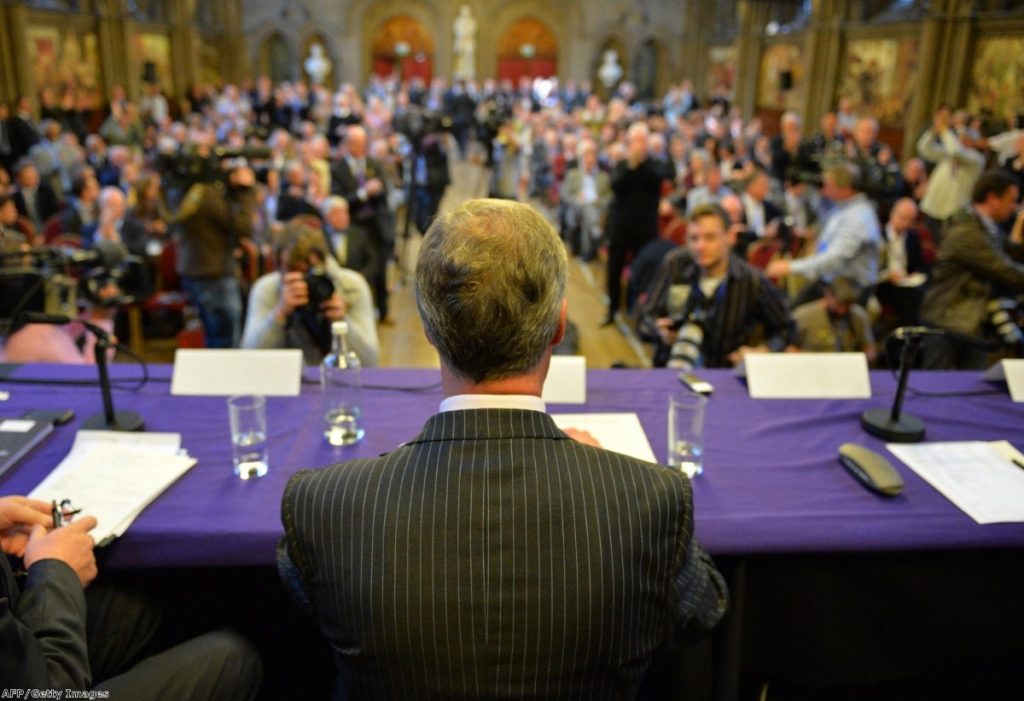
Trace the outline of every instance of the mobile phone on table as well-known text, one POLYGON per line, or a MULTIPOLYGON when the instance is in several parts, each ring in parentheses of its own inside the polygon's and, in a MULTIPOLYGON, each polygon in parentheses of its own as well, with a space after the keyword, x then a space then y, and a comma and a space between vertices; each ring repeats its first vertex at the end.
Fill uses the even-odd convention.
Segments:
POLYGON ((691 372, 683 371, 678 374, 679 381, 685 386, 693 391, 706 396, 713 394, 714 388, 709 382, 700 378, 691 372))
POLYGON ((70 409, 64 410, 31 410, 26 412, 22 418, 43 422, 49 422, 56 426, 64 425, 72 420, 76 413, 70 409))

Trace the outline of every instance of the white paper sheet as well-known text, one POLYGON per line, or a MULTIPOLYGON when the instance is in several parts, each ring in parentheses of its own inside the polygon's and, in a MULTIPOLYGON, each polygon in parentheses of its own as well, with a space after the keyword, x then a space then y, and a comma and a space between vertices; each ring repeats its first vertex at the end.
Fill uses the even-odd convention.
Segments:
POLYGON ((749 353, 744 358, 745 372, 751 398, 777 398, 800 399, 825 398, 869 398, 871 394, 867 360, 863 353, 749 353))
POLYGON ((542 392, 542 399, 548 403, 582 404, 586 402, 586 356, 552 356, 549 371, 542 392))
POLYGON ((603 448, 650 462, 657 462, 650 444, 636 413, 597 413, 593 414, 556 414, 551 416, 560 429, 573 428, 587 431, 595 437, 603 448))
POLYGON ((970 441, 966 442, 943 442, 912 444, 887 444, 888 450, 979 524, 1024 522, 1024 469, 1014 464, 1013 458, 1024 464, 1024 456, 1007 441, 993 442, 970 441))
POLYGON ((1017 403, 1024 403, 1024 359, 1003 359, 1002 365, 1012 400, 1017 403))
POLYGON ((260 394, 268 396, 298 396, 300 392, 302 365, 302 352, 297 349, 268 350, 204 349, 177 349, 175 358, 171 389, 171 395, 226 396, 238 394, 260 394))
POLYGON ((180 433, 127 433, 103 431, 79 431, 67 457, 30 493, 31 497, 47 501, 69 499, 86 514, 96 517, 99 525, 91 532, 97 543, 122 535, 142 510, 197 462, 192 457, 180 454, 180 433))

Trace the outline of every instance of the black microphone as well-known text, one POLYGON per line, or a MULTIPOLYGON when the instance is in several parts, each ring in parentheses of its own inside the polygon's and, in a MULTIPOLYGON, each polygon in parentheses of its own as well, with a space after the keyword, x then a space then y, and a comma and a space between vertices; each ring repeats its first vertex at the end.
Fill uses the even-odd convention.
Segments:
MULTIPOLYGON (((138 431, 143 430, 143 420, 137 413, 126 411, 114 411, 106 354, 111 345, 110 335, 105 329, 89 321, 79 320, 87 329, 97 337, 95 349, 95 359, 99 375, 101 393, 104 409, 104 413, 85 419, 81 428, 101 430, 138 431)), ((29 323, 63 325, 73 322, 71 318, 65 315, 34 312, 21 312, 18 316, 19 326, 29 323)))
POLYGON ((940 328, 921 326, 906 326, 897 328, 893 332, 893 337, 898 340, 903 341, 928 335, 945 337, 956 344, 991 352, 998 350, 1000 346, 996 341, 980 337, 940 328))
POLYGON ((71 323, 73 321, 69 316, 60 314, 52 314, 37 312, 21 312, 18 316, 19 326, 31 323, 41 324, 64 325, 71 323))

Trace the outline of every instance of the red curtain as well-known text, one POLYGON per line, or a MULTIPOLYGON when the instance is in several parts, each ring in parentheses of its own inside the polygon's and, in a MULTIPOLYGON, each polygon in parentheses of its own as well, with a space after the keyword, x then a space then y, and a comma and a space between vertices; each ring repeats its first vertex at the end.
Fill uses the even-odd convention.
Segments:
POLYGON ((508 79, 515 83, 519 78, 524 76, 533 78, 540 77, 544 78, 555 76, 557 72, 557 59, 553 57, 543 57, 537 56, 529 59, 518 56, 498 57, 497 79, 501 80, 508 79))
MULTIPOLYGON (((414 77, 420 77, 426 84, 432 79, 432 60, 428 57, 418 62, 415 57, 409 56, 402 59, 402 80, 408 80, 414 77)), ((390 76, 395 67, 396 61, 390 57, 377 55, 373 59, 373 65, 372 69, 374 74, 383 77, 390 76)))

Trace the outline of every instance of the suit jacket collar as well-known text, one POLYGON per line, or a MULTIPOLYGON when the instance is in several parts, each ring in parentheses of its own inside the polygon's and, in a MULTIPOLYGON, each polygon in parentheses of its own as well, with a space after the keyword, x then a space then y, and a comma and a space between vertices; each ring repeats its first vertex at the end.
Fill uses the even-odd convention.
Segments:
POLYGON ((560 440, 569 438, 556 425, 549 415, 541 412, 515 409, 474 409, 452 411, 436 414, 429 419, 420 434, 406 444, 458 440, 543 438, 560 440))

